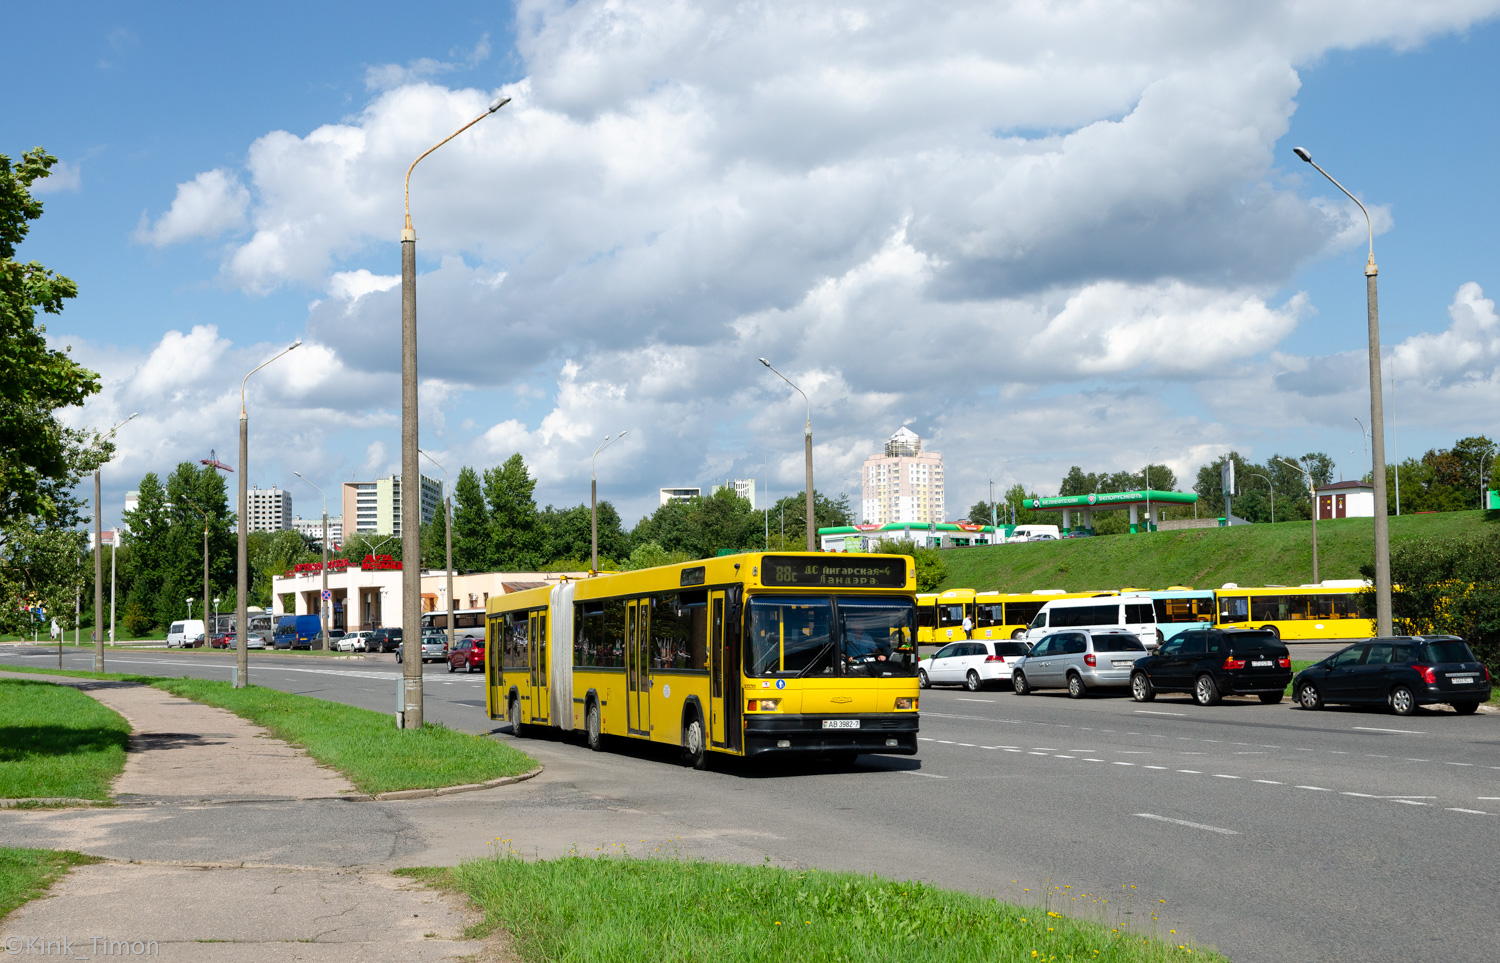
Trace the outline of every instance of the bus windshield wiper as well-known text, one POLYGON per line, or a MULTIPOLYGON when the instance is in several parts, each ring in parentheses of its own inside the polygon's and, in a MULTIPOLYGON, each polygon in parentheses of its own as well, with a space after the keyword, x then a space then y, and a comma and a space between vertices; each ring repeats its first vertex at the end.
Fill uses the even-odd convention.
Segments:
POLYGON ((818 667, 819 661, 827 651, 828 652, 834 645, 836 641, 832 636, 824 645, 819 648, 805 668, 797 673, 795 677, 800 678, 805 676, 818 667))

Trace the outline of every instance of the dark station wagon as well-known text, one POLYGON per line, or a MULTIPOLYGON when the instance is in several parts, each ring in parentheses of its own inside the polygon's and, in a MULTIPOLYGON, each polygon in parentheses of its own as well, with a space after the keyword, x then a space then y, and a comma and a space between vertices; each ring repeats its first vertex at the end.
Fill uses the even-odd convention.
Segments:
POLYGON ((1383 704, 1399 715, 1410 715, 1423 705, 1447 703, 1460 714, 1470 714, 1491 697, 1491 679, 1488 669, 1478 661, 1465 642, 1454 636, 1401 636, 1374 638, 1349 647, 1299 672, 1293 690, 1296 701, 1305 709, 1317 709, 1328 703, 1383 704))
POLYGON ((1215 705, 1223 696, 1255 695, 1264 703, 1280 703, 1292 678, 1289 651, 1273 631, 1204 628, 1187 630, 1160 645, 1154 654, 1136 661, 1131 676, 1131 693, 1137 702, 1150 702, 1157 692, 1190 692, 1199 705, 1215 705))

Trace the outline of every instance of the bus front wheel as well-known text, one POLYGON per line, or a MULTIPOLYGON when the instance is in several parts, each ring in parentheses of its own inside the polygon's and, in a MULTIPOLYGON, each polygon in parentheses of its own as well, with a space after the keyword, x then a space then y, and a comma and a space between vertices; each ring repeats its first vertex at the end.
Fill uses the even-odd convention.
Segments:
POLYGON ((682 745, 685 761, 695 769, 701 770, 707 768, 707 744, 702 722, 696 713, 691 713, 683 726, 682 745))
POLYGON ((587 745, 590 750, 598 752, 603 750, 603 744, 602 723, 599 706, 596 701, 590 701, 586 714, 586 720, 585 724, 587 745))
POLYGON ((521 711, 519 699, 512 699, 509 704, 508 716, 513 736, 518 737, 523 736, 521 716, 521 711))

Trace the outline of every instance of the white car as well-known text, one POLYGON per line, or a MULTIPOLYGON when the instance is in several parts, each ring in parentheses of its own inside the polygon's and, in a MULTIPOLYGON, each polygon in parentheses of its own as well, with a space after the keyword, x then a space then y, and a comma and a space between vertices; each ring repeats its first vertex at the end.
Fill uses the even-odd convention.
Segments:
POLYGON ((987 685, 1008 682, 1016 664, 1020 663, 1030 649, 1026 642, 1003 640, 968 640, 954 642, 944 646, 937 653, 918 662, 918 680, 921 687, 926 688, 932 685, 963 685, 971 691, 977 691, 987 685))
POLYGON ((367 652, 367 640, 375 634, 372 630, 361 630, 347 633, 335 642, 336 651, 355 652, 367 652))

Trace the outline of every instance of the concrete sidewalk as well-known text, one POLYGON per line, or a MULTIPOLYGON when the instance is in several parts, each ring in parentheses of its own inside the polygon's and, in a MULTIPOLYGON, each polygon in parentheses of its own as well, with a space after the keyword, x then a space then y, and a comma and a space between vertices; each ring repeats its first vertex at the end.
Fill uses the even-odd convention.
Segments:
MULTIPOLYGON (((459 900, 377 869, 114 861, 72 869, 45 897, 30 902, 0 922, 0 947, 20 946, 79 959, 124 955, 187 961, 347 961, 513 960, 503 937, 477 942, 462 935, 478 917, 459 900)), ((57 840, 59 846, 89 852, 117 824, 143 829, 142 820, 214 814, 199 826, 198 849, 236 849, 239 807, 211 804, 336 800, 359 793, 344 777, 236 715, 135 683, 0 671, 0 676, 74 687, 123 715, 133 728, 125 768, 113 787, 121 809, 0 811, 7 835, 37 822, 59 830, 81 816, 89 827, 57 840)), ((358 805, 341 802, 309 802, 320 807, 358 805)))
POLYGON ((0 677, 52 683, 75 688, 122 715, 132 727, 125 770, 112 788, 118 802, 180 803, 206 801, 333 798, 359 792, 342 774, 315 763, 303 750, 292 747, 231 712, 197 703, 139 683, 0 671, 0 677))

